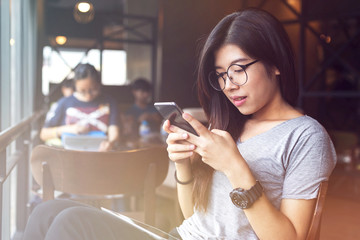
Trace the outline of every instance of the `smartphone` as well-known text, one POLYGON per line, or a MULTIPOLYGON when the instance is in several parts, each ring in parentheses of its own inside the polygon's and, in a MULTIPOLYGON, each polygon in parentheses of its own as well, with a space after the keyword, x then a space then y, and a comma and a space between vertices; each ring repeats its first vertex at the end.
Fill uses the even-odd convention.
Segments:
POLYGON ((155 108, 157 109, 164 119, 169 119, 169 120, 171 124, 189 132, 197 136, 199 136, 195 130, 182 116, 183 112, 179 106, 174 102, 158 102, 154 103, 155 108))

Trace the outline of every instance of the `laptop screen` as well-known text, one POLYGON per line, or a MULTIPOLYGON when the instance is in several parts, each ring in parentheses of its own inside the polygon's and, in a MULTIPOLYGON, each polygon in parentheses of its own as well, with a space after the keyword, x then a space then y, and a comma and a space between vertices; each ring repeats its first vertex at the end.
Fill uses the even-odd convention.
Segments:
POLYGON ((111 210, 103 207, 100 209, 116 217, 134 227, 140 231, 142 231, 147 234, 153 239, 162 240, 179 240, 179 239, 155 227, 149 225, 142 222, 126 216, 117 212, 111 210))
POLYGON ((64 148, 69 150, 88 151, 98 151, 99 148, 102 141, 107 140, 107 136, 102 136, 82 135, 64 135, 62 138, 64 148))

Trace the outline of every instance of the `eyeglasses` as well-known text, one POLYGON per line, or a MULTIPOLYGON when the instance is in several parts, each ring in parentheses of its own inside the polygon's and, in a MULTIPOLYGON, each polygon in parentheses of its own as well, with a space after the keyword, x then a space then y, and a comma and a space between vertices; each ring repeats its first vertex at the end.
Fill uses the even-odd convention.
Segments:
POLYGON ((208 79, 210 84, 215 90, 220 91, 224 90, 226 83, 226 75, 232 83, 238 86, 242 86, 243 85, 247 82, 248 78, 248 76, 245 70, 251 65, 259 61, 260 60, 255 60, 245 65, 235 64, 231 64, 228 68, 226 72, 219 73, 215 71, 210 72, 208 76, 208 79))

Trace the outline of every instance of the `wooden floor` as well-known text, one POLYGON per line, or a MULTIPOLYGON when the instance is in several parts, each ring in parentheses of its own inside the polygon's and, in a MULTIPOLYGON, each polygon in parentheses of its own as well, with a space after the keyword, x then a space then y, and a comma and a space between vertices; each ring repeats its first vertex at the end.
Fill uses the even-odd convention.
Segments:
POLYGON ((339 172, 332 175, 330 180, 328 193, 324 207, 321 227, 320 240, 360 240, 360 172, 352 173, 339 172))

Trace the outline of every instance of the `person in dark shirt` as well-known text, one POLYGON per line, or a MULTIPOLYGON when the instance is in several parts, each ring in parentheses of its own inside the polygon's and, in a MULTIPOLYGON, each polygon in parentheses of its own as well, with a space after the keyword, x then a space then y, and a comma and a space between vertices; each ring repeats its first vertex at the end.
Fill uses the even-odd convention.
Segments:
POLYGON ((104 151, 112 149, 119 138, 118 118, 118 114, 116 102, 108 96, 101 94, 101 85, 99 73, 91 64, 80 64, 75 70, 74 85, 75 83, 75 92, 71 96, 60 99, 54 112, 49 117, 49 114, 41 131, 40 136, 43 141, 56 137, 60 138, 64 134, 77 134, 100 135, 107 135, 107 140, 102 142, 99 148, 99 151, 104 151))
POLYGON ((151 132, 156 133, 160 133, 160 127, 162 119, 160 115, 155 108, 151 102, 151 95, 152 87, 149 81, 144 78, 138 78, 133 82, 132 87, 132 91, 134 98, 134 103, 130 108, 126 110, 122 120, 124 128, 124 137, 131 141, 138 139, 139 128, 140 124, 144 121, 148 122, 151 132))

